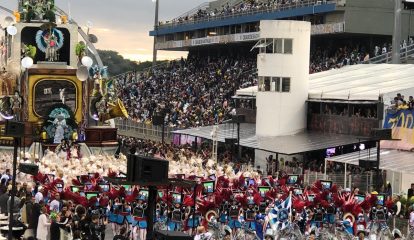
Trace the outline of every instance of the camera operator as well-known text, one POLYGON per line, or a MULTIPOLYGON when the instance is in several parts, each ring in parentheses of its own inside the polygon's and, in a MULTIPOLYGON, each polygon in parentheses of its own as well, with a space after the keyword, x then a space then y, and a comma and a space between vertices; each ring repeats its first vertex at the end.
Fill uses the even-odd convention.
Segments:
POLYGON ((79 231, 79 233, 82 229, 81 228, 81 222, 84 218, 85 220, 86 214, 86 210, 82 205, 78 205, 77 207, 76 205, 75 213, 72 218, 72 222, 71 226, 72 232, 76 232, 79 231))
POLYGON ((90 232, 90 238, 86 238, 89 240, 89 239, 94 240, 101 240, 105 239, 105 225, 99 223, 100 217, 100 215, 95 213, 94 213, 91 218, 91 222, 89 226, 90 232))

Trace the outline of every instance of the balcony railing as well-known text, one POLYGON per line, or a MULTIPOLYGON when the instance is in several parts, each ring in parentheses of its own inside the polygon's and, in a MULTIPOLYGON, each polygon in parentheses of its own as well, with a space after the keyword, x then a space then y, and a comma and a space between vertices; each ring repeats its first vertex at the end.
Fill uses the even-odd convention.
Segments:
POLYGON ((193 24, 212 21, 232 18, 249 15, 273 12, 278 11, 283 11, 303 7, 315 6, 327 4, 338 3, 338 0, 332 0, 328 1, 324 0, 305 0, 303 1, 299 1, 287 4, 280 4, 268 7, 263 7, 256 9, 252 9, 244 11, 225 14, 219 14, 215 16, 195 17, 187 20, 181 20, 175 19, 170 22, 165 23, 161 23, 158 27, 159 29, 176 27, 177 26, 188 24, 193 24))
MULTIPOLYGON (((382 54, 362 62, 364 64, 374 64, 387 63, 391 63, 392 61, 392 52, 388 52, 383 54, 382 54)), ((413 56, 414 54, 414 44, 412 44, 400 50, 400 60, 407 61, 409 57, 413 56)))
MULTIPOLYGON (((128 119, 117 119, 115 123, 118 130, 118 134, 121 135, 143 139, 146 139, 156 141, 162 141, 162 126, 155 126, 151 124, 141 123, 128 119)), ((165 142, 170 143, 172 140, 173 133, 172 132, 176 129, 165 126, 164 131, 164 136, 165 142)))

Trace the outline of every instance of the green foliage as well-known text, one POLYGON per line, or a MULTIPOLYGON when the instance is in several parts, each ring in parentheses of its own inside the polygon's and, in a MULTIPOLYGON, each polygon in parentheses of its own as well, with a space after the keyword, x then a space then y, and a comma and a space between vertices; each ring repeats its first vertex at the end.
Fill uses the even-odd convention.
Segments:
POLYGON ((31 45, 27 45, 23 44, 22 49, 23 47, 23 52, 24 56, 28 56, 32 58, 33 59, 34 59, 37 53, 37 49, 36 46, 31 45))
MULTIPOLYGON (((139 71, 144 71, 150 69, 152 66, 152 61, 147 61, 143 62, 140 62, 139 61, 138 66, 136 70, 139 71)), ((169 61, 165 60, 162 60, 164 61, 157 61, 156 65, 162 65, 167 63, 169 61)))
POLYGON ((32 57, 30 58, 34 59, 37 53, 37 48, 35 46, 31 45, 27 45, 28 51, 28 53, 27 53, 29 57, 32 57))
POLYGON ((113 76, 130 71, 137 69, 138 65, 136 62, 126 59, 123 58, 118 52, 109 50, 97 50, 103 62, 103 66, 108 66, 109 74, 109 76, 113 76))
MULTIPOLYGON (((128 59, 124 59, 118 52, 110 50, 97 50, 103 62, 103 66, 108 66, 109 74, 109 76, 114 76, 130 71, 139 71, 137 72, 148 70, 152 67, 152 61, 139 62, 135 62, 128 59)), ((164 64, 165 64, 169 61, 166 60, 162 61, 157 61, 157 65, 164 64)))
POLYGON ((56 16, 54 11, 50 10, 46 12, 44 18, 45 19, 49 20, 51 22, 55 23, 56 21, 56 16))
POLYGON ((86 46, 84 42, 80 42, 76 44, 75 52, 78 57, 79 58, 80 58, 85 54, 86 46))

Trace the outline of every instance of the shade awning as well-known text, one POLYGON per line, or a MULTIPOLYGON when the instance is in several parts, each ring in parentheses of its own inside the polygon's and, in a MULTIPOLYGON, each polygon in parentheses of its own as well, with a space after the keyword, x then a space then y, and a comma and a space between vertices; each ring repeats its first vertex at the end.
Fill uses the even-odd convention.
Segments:
MULTIPOLYGON (((351 135, 333 134, 318 132, 310 132, 308 131, 286 136, 262 137, 255 134, 256 124, 244 123, 240 127, 240 144, 241 146, 280 154, 291 155, 309 152, 358 143, 362 140, 357 136, 351 135)), ((208 126, 202 127, 174 131, 175 134, 182 134, 212 140, 211 134, 213 130, 213 126, 208 126)), ((237 124, 220 124, 217 134, 217 140, 224 143, 226 138, 237 138, 237 124)))
MULTIPOLYGON (((414 174, 414 152, 394 150, 381 149, 380 154, 380 169, 385 170, 403 173, 414 174)), ((377 152, 377 148, 372 148, 365 150, 341 155, 327 158, 324 160, 349 164, 354 165, 359 165, 359 160, 369 160, 376 161, 377 152)))

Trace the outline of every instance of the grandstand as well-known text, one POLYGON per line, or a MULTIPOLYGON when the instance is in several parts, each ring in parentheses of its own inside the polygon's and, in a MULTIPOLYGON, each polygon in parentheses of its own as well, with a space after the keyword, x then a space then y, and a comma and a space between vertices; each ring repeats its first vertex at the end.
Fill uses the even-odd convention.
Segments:
MULTIPOLYGON (((168 121, 170 127, 184 128, 209 125, 222 122, 227 117, 235 103, 231 98, 237 89, 257 85, 256 62, 255 58, 259 50, 259 21, 266 19, 282 19, 311 21, 312 26, 311 51, 309 71, 314 73, 359 63, 372 63, 388 62, 391 57, 391 39, 393 16, 393 4, 387 0, 364 1, 358 0, 336 1, 296 0, 277 1, 249 0, 219 0, 202 4, 170 21, 160 23, 149 35, 156 37, 156 49, 161 50, 178 50, 189 51, 188 59, 174 61, 166 65, 158 66, 150 71, 133 76, 129 74, 117 76, 125 104, 129 109, 130 115, 136 121, 150 123, 153 115, 165 108, 169 110, 168 121), (161 89, 162 93, 150 98, 156 89, 161 89), (226 75, 212 74, 212 72, 226 72, 226 75), (201 92, 209 94, 209 99, 201 95, 201 92), (217 92, 221 94, 216 98, 211 95, 217 92), (369 21, 360 21, 360 19, 369 19, 369 21), (224 76, 227 81, 220 81, 224 76)), ((411 28, 403 27, 402 57, 407 61, 414 52, 414 41, 408 38, 411 28)), ((244 109, 254 115, 254 100, 245 99, 235 104, 251 106, 244 109)), ((402 10, 402 25, 410 27, 409 20, 411 21, 409 10, 402 10)), ((253 115, 250 122, 254 122, 255 117, 253 115)))
MULTIPOLYGON (((130 111, 138 111, 140 116, 136 116, 134 120, 151 124, 153 116, 164 111, 168 126, 177 129, 174 133, 181 136, 185 135, 198 142, 199 138, 212 140, 211 134, 214 124, 220 124, 218 142, 226 142, 226 138, 234 138, 237 133, 234 124, 226 124, 226 120, 234 113, 246 115, 246 123, 240 127, 240 145, 247 149, 255 149, 255 165, 264 168, 266 153, 277 152, 286 160, 295 158, 304 160, 321 157, 329 147, 349 147, 350 152, 354 151, 360 136, 369 137, 372 129, 382 126, 385 106, 393 104, 392 99, 397 92, 407 96, 412 95, 410 79, 412 65, 360 65, 337 69, 347 65, 354 65, 362 63, 388 63, 391 58, 391 43, 393 28, 394 7, 391 1, 383 0, 310 1, 227 1, 223 0, 204 4, 168 22, 161 22, 149 35, 156 37, 156 49, 161 50, 177 50, 189 52, 188 58, 177 60, 135 75, 121 76, 122 94, 131 96, 126 98, 126 105, 130 111), (277 40, 260 39, 259 22, 266 19, 295 20, 303 20, 311 22, 310 78, 309 95, 307 102, 307 130, 319 132, 315 134, 299 134, 290 138, 276 136, 262 139, 255 136, 256 104, 256 95, 258 91, 272 91, 271 78, 257 77, 257 53, 266 53, 268 47, 277 54, 277 40), (302 147, 289 149, 285 146, 291 141, 302 147), (397 84, 401 76, 406 76, 407 84, 397 84), (325 145, 315 143, 321 140, 325 145), (365 81, 369 82, 369 86, 364 86, 365 81), (394 75, 395 70, 402 74, 394 75)), ((401 58, 409 64, 414 51, 411 11, 402 10, 402 27, 401 58)), ((372 145, 376 142, 368 141, 372 145)))
MULTIPOLYGON (((150 32, 150 36, 155 36, 157 41, 156 48, 160 50, 187 50, 192 51, 206 46, 217 45, 244 45, 243 43, 253 44, 258 38, 258 28, 260 20, 273 20, 278 19, 311 21, 312 25, 312 46, 324 46, 332 44, 332 37, 337 42, 352 42, 364 45, 373 51, 376 45, 390 43, 393 27, 393 2, 385 0, 369 0, 365 1, 357 0, 288 0, 284 1, 278 0, 269 1, 265 0, 217 0, 209 3, 208 7, 204 4, 200 6, 199 10, 194 9, 187 14, 166 22, 161 22, 157 28, 150 32)), ((402 10, 402 40, 412 36, 410 10, 402 10)))

